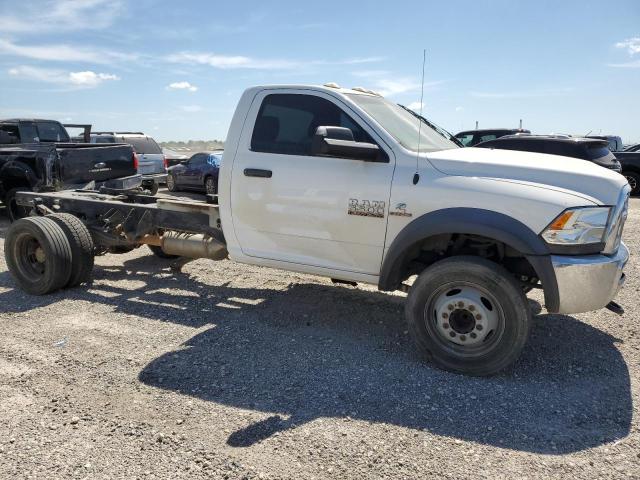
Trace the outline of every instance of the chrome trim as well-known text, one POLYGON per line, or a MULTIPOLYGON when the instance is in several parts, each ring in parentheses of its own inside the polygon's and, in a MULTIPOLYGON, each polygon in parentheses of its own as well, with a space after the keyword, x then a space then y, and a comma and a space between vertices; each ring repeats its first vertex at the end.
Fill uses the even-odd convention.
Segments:
POLYGON ((615 255, 611 256, 603 255, 589 255, 575 256, 551 255, 553 269, 556 276, 559 295, 559 308, 557 313, 569 314, 586 312, 600 309, 604 307, 615 297, 625 280, 623 270, 629 258, 629 251, 624 243, 620 243, 615 255))
POLYGON ((626 221, 628 210, 628 205, 631 189, 627 183, 621 190, 617 202, 611 215, 609 224, 604 237, 605 243, 605 247, 603 251, 604 255, 611 255, 615 253, 619 246, 621 241, 623 228, 626 221))

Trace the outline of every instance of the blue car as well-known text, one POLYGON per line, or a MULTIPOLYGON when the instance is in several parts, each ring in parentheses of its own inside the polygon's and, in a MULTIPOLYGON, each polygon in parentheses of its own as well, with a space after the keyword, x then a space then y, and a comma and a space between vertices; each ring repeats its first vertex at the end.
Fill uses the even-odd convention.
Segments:
POLYGON ((187 160, 183 161, 179 164, 169 168, 167 178, 167 189, 172 192, 183 190, 190 190, 203 191, 208 194, 217 194, 219 170, 222 159, 223 151, 216 151, 214 152, 208 152, 196 153, 187 160))

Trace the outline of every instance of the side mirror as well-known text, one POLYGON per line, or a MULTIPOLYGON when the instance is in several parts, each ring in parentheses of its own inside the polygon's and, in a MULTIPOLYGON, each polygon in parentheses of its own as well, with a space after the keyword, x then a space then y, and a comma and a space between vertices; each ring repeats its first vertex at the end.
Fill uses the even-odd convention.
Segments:
POLYGON ((311 151, 311 155, 316 156, 326 156, 344 158, 374 162, 387 162, 388 158, 384 152, 375 144, 364 142, 358 142, 354 141, 353 132, 348 128, 332 126, 318 126, 312 140, 311 151))

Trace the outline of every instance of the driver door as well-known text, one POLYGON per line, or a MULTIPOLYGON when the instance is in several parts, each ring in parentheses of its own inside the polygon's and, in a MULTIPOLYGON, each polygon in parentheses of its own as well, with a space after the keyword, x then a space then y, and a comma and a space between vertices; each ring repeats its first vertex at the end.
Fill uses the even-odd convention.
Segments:
POLYGON ((248 115, 233 166, 231 200, 234 228, 243 253, 249 256, 315 267, 378 275, 383 253, 391 185, 395 162, 392 152, 347 104, 327 94, 290 89, 264 91, 256 96, 248 115), (355 141, 375 143, 387 153, 388 162, 373 162, 335 156, 311 156, 312 138, 318 126, 338 126, 352 129, 355 141))

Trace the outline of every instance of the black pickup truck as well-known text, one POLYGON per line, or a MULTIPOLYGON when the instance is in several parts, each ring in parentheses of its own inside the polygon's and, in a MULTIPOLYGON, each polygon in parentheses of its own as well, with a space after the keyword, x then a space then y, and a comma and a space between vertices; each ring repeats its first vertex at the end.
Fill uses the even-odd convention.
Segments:
POLYGON ((33 119, 0 120, 0 198, 7 208, 8 216, 12 221, 24 215, 24 211, 14 201, 15 193, 22 190, 49 191, 69 189, 106 187, 125 190, 140 187, 141 177, 137 173, 137 158, 131 146, 127 144, 116 144, 104 145, 85 143, 73 143, 63 125, 56 121, 33 119))
POLYGON ((627 179, 632 189, 631 195, 640 195, 640 143, 629 147, 623 151, 614 151, 613 153, 620 163, 622 167, 622 173, 627 179))

